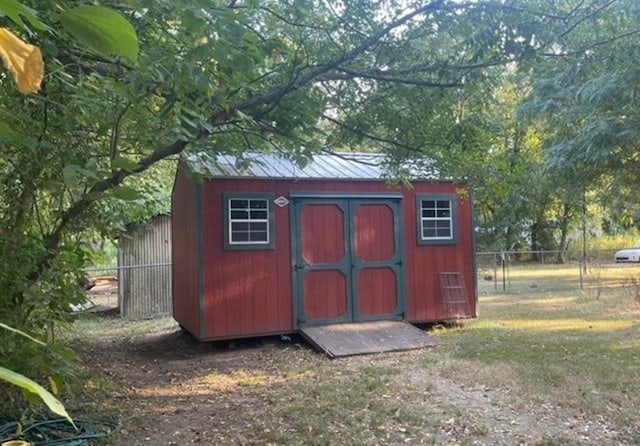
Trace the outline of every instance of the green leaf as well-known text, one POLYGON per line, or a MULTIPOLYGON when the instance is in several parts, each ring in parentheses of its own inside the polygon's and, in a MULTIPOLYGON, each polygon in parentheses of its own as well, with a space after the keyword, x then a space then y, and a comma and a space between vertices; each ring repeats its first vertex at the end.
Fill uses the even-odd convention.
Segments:
POLYGON ((141 198, 141 196, 139 192, 127 186, 116 186, 111 189, 114 196, 120 199, 125 200, 135 200, 141 198))
POLYGON ((38 19, 34 10, 21 4, 21 3, 15 0, 0 0, 0 12, 9 17, 16 24, 23 28, 27 28, 22 18, 23 15, 26 18, 30 25, 39 30, 46 30, 48 27, 38 19))
POLYGON ((7 325, 3 323, 0 323, 0 328, 2 328, 20 335, 32 341, 41 345, 47 345, 42 341, 41 341, 22 331, 7 325))
POLYGON ((118 156, 112 160, 111 167, 115 170, 120 169, 129 172, 133 171, 139 166, 136 162, 123 157, 118 156))
POLYGON ((13 142, 16 138, 16 133, 8 124, 4 122, 0 122, 0 142, 4 142, 9 143, 13 142))
POLYGON ((100 179, 97 174, 97 173, 79 165, 71 164, 63 167, 63 180, 66 185, 71 186, 76 185, 76 177, 79 175, 98 180, 100 179))
POLYGON ((136 62, 138 57, 138 41, 136 32, 132 25, 124 16, 109 8, 98 6, 83 5, 64 12, 60 17, 61 24, 69 33, 81 42, 99 53, 106 55, 117 55, 136 62))
POLYGON ((65 417, 73 425, 73 421, 60 401, 51 393, 43 387, 34 381, 20 374, 6 368, 0 366, 0 379, 23 389, 40 397, 50 410, 56 414, 65 417))

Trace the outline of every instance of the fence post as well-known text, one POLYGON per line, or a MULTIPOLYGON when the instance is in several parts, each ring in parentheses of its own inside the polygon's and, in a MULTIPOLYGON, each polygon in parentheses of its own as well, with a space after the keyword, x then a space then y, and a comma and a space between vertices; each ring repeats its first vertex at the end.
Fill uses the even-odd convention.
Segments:
POLYGON ((502 274, 502 284, 503 292, 506 291, 506 266, 505 253, 503 250, 501 253, 502 274))
POLYGON ((584 280, 583 275, 583 265, 584 259, 581 259, 579 262, 579 277, 580 289, 582 290, 584 289, 583 284, 584 280))
POLYGON ((494 288, 496 292, 498 291, 498 287, 497 270, 498 270, 496 258, 494 253, 493 257, 494 261, 493 262, 493 268, 494 288))

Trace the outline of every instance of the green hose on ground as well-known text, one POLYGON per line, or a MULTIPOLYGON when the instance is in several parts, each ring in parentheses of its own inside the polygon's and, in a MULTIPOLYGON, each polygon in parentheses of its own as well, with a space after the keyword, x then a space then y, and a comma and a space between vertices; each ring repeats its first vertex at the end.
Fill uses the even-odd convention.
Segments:
POLYGON ((0 424, 0 444, 7 441, 14 440, 23 440, 31 443, 35 446, 87 446, 94 444, 94 440, 105 437, 113 433, 117 426, 115 423, 107 420, 91 420, 75 419, 74 422, 77 427, 77 431, 65 418, 59 418, 35 422, 31 424, 23 425, 14 421, 0 424))

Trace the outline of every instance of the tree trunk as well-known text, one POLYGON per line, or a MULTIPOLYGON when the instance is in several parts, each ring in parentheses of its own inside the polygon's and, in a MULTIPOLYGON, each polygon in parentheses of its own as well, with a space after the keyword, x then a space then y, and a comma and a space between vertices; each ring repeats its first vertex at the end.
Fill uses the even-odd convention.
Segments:
POLYGON ((568 230, 570 221, 572 216, 571 213, 571 206, 567 203, 563 203, 563 210, 560 222, 560 235, 559 250, 557 256, 557 263, 562 264, 566 262, 566 253, 568 246, 568 230))

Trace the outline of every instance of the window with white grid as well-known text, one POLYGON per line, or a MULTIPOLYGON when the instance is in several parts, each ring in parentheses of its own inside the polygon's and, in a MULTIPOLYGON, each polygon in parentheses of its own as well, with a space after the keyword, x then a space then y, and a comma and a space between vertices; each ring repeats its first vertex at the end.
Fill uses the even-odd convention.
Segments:
POLYGON ((418 240, 420 244, 453 244, 457 242, 456 225, 456 200, 455 195, 420 195, 417 200, 418 214, 418 240))
POLYGON ((270 238, 270 200, 261 198, 229 198, 227 202, 228 210, 228 245, 269 245, 271 241, 270 238))

